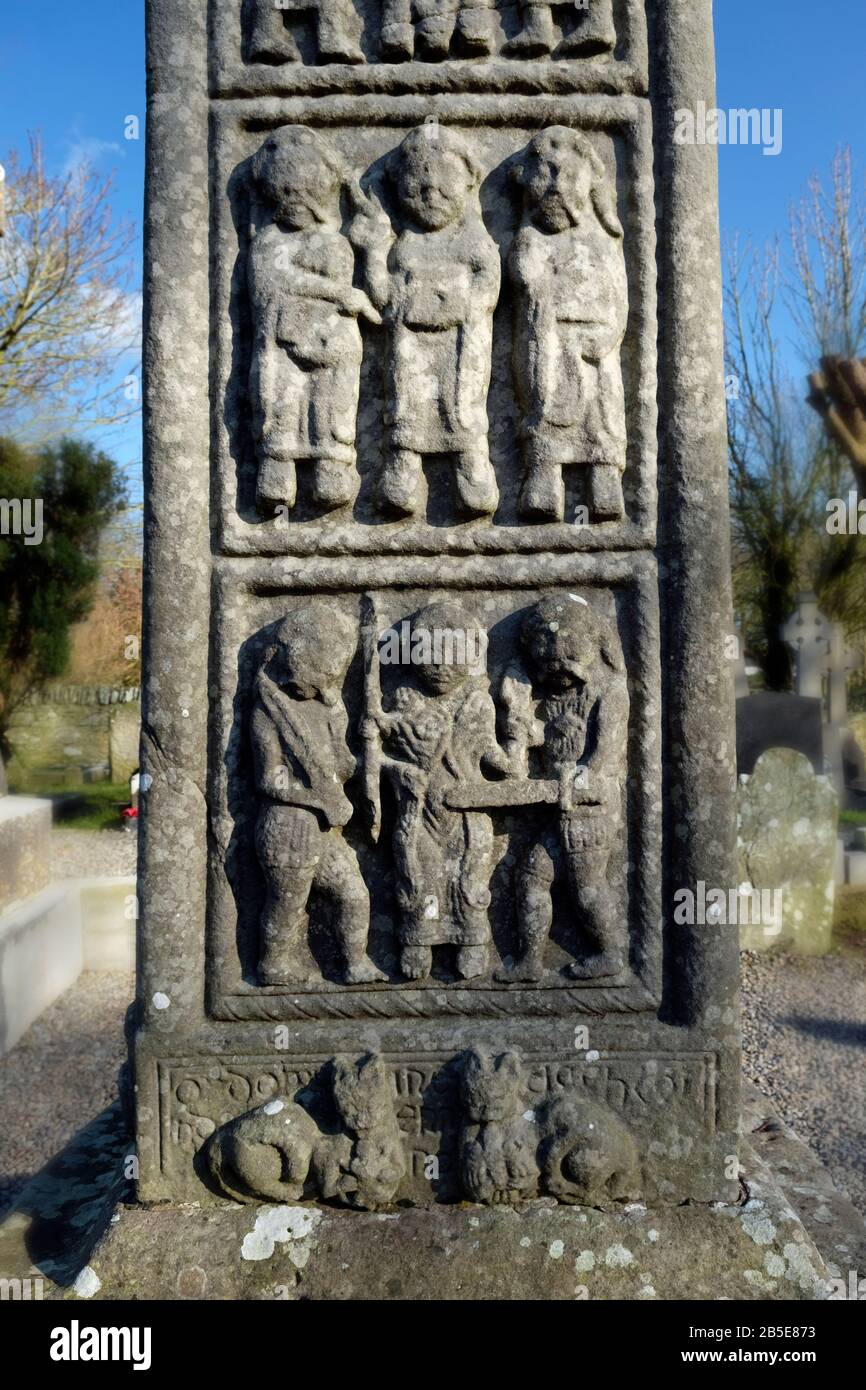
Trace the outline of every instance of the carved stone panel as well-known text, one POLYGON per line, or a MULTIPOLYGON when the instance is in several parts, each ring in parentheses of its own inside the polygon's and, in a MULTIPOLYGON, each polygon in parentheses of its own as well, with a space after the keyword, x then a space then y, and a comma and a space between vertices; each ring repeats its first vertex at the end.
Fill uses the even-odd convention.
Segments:
POLYGON ((598 1207, 735 1199, 738 1058, 736 929, 679 927, 673 914, 678 888, 734 887, 732 709, 724 640, 731 629, 713 150, 675 145, 673 112, 712 99, 709 0, 593 0, 588 6, 489 0, 148 0, 150 84, 146 289, 147 584, 142 762, 140 967, 133 1033, 141 1199, 301 1203, 386 1211, 402 1203, 520 1204, 538 1199, 598 1207))

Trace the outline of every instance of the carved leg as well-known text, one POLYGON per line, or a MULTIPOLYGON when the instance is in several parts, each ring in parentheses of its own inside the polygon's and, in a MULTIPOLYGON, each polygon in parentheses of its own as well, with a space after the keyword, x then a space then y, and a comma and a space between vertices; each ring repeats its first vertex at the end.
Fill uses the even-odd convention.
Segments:
POLYGON ((282 505, 291 510, 295 505, 297 493, 296 468, 295 460, 279 458, 270 455, 263 455, 260 460, 257 483, 257 499, 260 510, 272 513, 276 507, 282 505))
POLYGON ((456 959, 457 972, 462 979, 473 979, 484 975, 487 971, 489 963, 489 952, 487 946, 463 946, 458 949, 456 959))
POLYGON ((454 475, 455 487, 462 509, 472 515, 491 515, 495 512, 499 499, 498 485, 489 457, 487 445, 485 440, 473 450, 458 454, 454 475))
POLYGON ((557 49, 557 56, 590 56, 614 51, 616 44, 616 37, 611 0, 591 0, 590 4, 579 13, 579 20, 573 32, 564 38, 557 49))
POLYGON ((321 0, 318 18, 318 40, 319 56, 322 61, 340 61, 350 64, 365 63, 365 56, 355 39, 350 36, 351 20, 354 14, 342 0, 321 0))
POLYGON ((432 968, 432 947, 405 946, 401 949, 400 958, 401 971, 406 978, 414 980, 426 979, 430 975, 432 968))
POLYGON ((467 4, 458 14, 456 32, 462 48, 473 54, 487 55, 492 52, 494 40, 492 19, 489 8, 484 5, 467 4))
POLYGON ((590 953, 568 965, 566 974, 578 979, 591 979, 612 977, 621 974, 627 963, 626 926, 607 881, 607 869, 610 850, 606 848, 572 849, 567 851, 569 888, 572 900, 580 916, 580 925, 590 945, 590 953))
POLYGON ((327 510, 332 510, 353 501, 358 489, 358 476, 354 468, 349 464, 329 459, 319 459, 314 462, 312 486, 312 499, 315 504, 327 510))
POLYGON ((422 465, 421 455, 406 450, 396 449, 390 455, 383 469, 378 488, 379 501, 384 508, 399 515, 412 515, 416 513, 419 503, 418 492, 421 479, 422 465))
POLYGON ((521 515, 530 520, 552 522, 565 520, 565 490, 562 468, 559 464, 544 462, 534 462, 528 467, 521 491, 519 506, 521 515))
POLYGON ((523 8, 523 29, 506 44, 506 52, 513 53, 521 57, 543 56, 550 53, 556 41, 556 32, 552 17, 550 6, 545 4, 533 4, 523 8))
POLYGON ((272 0, 250 0, 249 6, 250 16, 249 40, 247 46, 248 61, 253 62, 280 63, 300 61, 301 55, 293 35, 283 22, 283 14, 272 0))
POLYGON ((321 835, 314 814, 290 807, 270 805, 260 814, 256 830, 256 849, 267 887, 267 897, 260 927, 259 980, 264 985, 309 984, 321 979, 310 964, 303 963, 308 956, 305 935, 308 921, 307 906, 315 872, 316 848, 321 835))
POLYGON ((518 957, 512 965, 497 972, 497 979, 507 982, 537 982, 544 977, 543 951, 552 927, 553 913, 551 892, 555 874, 554 862, 548 846, 544 843, 537 843, 530 850, 517 874, 516 893, 518 940, 518 957))
POLYGON ((335 933, 344 961, 344 983, 356 984, 384 981, 387 977, 373 965, 367 954, 370 913, 369 896, 354 853, 341 837, 331 834, 327 836, 316 877, 316 885, 328 898, 333 905, 335 933))
POLYGON ((380 49, 382 58, 387 61, 407 61, 412 59, 415 33, 411 20, 411 0, 383 0, 381 15, 380 49))
POLYGON ((588 500, 592 521, 620 520, 624 514, 624 502, 620 469, 612 465, 594 465, 590 468, 588 500))

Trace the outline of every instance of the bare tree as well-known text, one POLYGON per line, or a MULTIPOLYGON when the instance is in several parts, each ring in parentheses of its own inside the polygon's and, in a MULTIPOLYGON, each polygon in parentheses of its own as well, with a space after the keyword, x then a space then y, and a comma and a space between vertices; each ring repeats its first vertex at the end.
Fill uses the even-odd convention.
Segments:
POLYGON ((733 242, 728 255, 726 289, 727 370, 729 381, 729 446, 736 599, 746 639, 771 689, 785 689, 790 679, 790 657, 778 631, 795 607, 799 590, 814 590, 826 615, 843 623, 851 636, 866 628, 866 537, 827 535, 826 502, 850 486, 853 463, 836 431, 828 431, 807 407, 791 371, 781 325, 793 321, 797 348, 805 366, 841 353, 851 358, 866 347, 866 246, 863 199, 853 197, 850 155, 843 151, 834 162, 829 195, 815 176, 792 216, 789 251, 778 241, 763 251, 733 242))
POLYGON ((7 162, 5 189, 5 235, 0 242, 0 426, 7 433, 48 435, 68 428, 73 418, 77 433, 89 425, 113 424, 133 414, 138 403, 127 400, 114 377, 122 360, 137 348, 139 331, 136 295, 130 294, 132 226, 117 219, 111 205, 112 177, 101 177, 86 163, 59 178, 47 175, 40 137, 31 136, 29 162, 22 164, 14 151, 7 162))

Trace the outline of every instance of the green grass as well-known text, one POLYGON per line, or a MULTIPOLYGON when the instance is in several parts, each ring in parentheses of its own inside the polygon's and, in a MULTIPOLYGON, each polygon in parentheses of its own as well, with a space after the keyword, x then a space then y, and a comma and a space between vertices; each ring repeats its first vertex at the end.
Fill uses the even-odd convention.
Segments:
POLYGON ((862 826, 866 825, 866 811, 848 810, 840 812, 839 821, 840 825, 857 826, 862 826))

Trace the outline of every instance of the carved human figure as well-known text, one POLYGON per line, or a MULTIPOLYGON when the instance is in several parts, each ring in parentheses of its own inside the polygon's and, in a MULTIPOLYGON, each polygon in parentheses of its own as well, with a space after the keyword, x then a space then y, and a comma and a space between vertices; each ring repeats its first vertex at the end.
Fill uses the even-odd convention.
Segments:
POLYGON ((248 62, 283 63, 301 61, 301 54, 294 36, 283 20, 285 15, 307 15, 313 18, 316 28, 319 62, 364 63, 365 57, 357 42, 358 20, 350 0, 245 0, 248 39, 246 47, 248 62))
POLYGON ((340 230, 341 162, 320 135, 303 126, 284 126, 269 136, 251 161, 252 183, 266 220, 254 230, 247 259, 247 281, 253 331, 249 386, 258 470, 257 495, 261 510, 295 506, 297 487, 296 464, 307 461, 312 466, 312 501, 326 511, 349 503, 357 492, 355 436, 362 351, 359 316, 378 324, 380 317, 363 291, 353 287, 354 254, 340 230))
POLYGON ((532 1109, 526 1105, 524 1070, 519 1055, 513 1051, 495 1055, 473 1048, 462 1058, 461 1093, 463 1126, 460 1133, 459 1160, 462 1191, 468 1199, 488 1204, 511 1203, 535 1196, 539 1173, 536 1157, 538 1142, 532 1109))
POLYGON ((488 918, 493 842, 491 819, 485 813, 449 809, 448 794, 457 786, 480 781, 482 769, 499 777, 508 770, 508 759, 496 740, 496 711, 477 658, 484 635, 476 619, 456 603, 435 603, 418 613, 412 627, 412 650, 415 655, 417 679, 407 679, 396 691, 391 709, 371 713, 366 723, 378 729, 383 743, 382 767, 393 785, 397 809, 393 844, 402 972, 410 979, 423 979, 431 973, 434 946, 456 945, 456 969, 462 979, 480 976, 487 970, 491 932, 488 918))
POLYGON ((524 849, 516 874, 518 953, 514 964, 501 972, 501 979, 535 981, 544 974, 543 953, 553 920, 552 892, 556 879, 563 879, 589 950, 566 968, 574 978, 613 977, 625 968, 627 955, 627 928, 607 879, 609 858, 622 824, 622 789, 625 783, 629 699, 626 674, 618 641, 584 600, 572 595, 544 598, 529 611, 522 624, 521 643, 544 734, 537 741, 543 777, 559 783, 559 802, 524 849))
POLYGON ((220 1127, 207 1142, 204 1155, 208 1173, 224 1193, 238 1201, 269 1200, 284 1203, 309 1198, 340 1203, 360 1209, 374 1209, 393 1201, 406 1170, 406 1156, 395 1112, 393 1083, 384 1059, 376 1054, 354 1058, 337 1055, 330 1067, 333 1107, 340 1125, 336 1133, 323 1129, 309 1112, 294 1100, 275 1098, 220 1127))
POLYGON ((340 690, 357 643, 353 624, 339 612, 312 604, 299 608, 284 620, 257 676, 251 726, 256 785, 260 801, 255 844, 268 891, 260 931, 259 979, 265 985, 310 983, 318 980, 306 940, 310 895, 319 893, 327 902, 344 965, 344 982, 354 984, 384 979, 366 955, 369 920, 369 896, 354 853, 341 835, 354 810, 343 789, 356 766, 346 741, 348 719, 340 690))
POLYGON ((626 415, 620 352, 628 319, 628 291, 621 225, 615 207, 615 191, 602 163, 587 137, 571 129, 553 126, 533 138, 513 175, 523 191, 524 214, 510 251, 509 267, 514 293, 513 373, 521 415, 520 428, 525 471, 519 509, 529 520, 563 521, 565 509, 564 466, 575 465, 587 471, 587 503, 592 521, 617 520, 623 515, 622 475, 626 464, 626 415))
POLYGON ((433 122, 414 129, 405 138, 389 162, 403 224, 396 237, 382 211, 358 189, 355 216, 349 234, 365 255, 369 294, 387 324, 386 391, 387 456, 379 481, 379 502, 389 512, 408 516, 418 511, 423 456, 448 454, 453 462, 453 478, 459 506, 468 515, 492 515, 498 503, 498 489, 489 456, 487 398, 491 370, 492 320, 500 288, 499 250, 484 228, 477 196, 480 173, 462 137, 433 122))
POLYGON ((578 12, 574 28, 557 43, 557 34, 553 15, 554 5, 548 0, 517 0, 523 26, 507 44, 505 51, 519 57, 547 56, 556 47, 556 57, 585 57, 612 52, 616 45, 616 33, 613 15, 613 0, 577 0, 572 8, 578 12))
POLYGON ((414 56, 422 60, 433 61, 447 58, 453 41, 460 55, 483 56, 492 53, 494 35, 491 11, 495 8, 495 0, 384 0, 382 12, 381 45, 382 57, 392 61, 409 61, 414 56))

